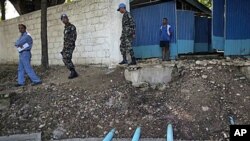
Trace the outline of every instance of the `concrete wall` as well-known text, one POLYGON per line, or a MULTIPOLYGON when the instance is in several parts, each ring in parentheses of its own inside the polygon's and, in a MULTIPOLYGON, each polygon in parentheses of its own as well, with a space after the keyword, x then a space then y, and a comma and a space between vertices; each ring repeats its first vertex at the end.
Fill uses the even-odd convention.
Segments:
MULTIPOLYGON (((48 8, 48 15, 47 20, 48 24, 48 36, 49 64, 63 64, 61 58, 60 52, 63 47, 63 34, 64 26, 60 20, 60 15, 65 12, 69 17, 71 23, 75 25, 77 29, 78 37, 76 43, 76 48, 73 57, 74 64, 95 64, 111 66, 115 65, 121 58, 119 48, 121 29, 121 23, 122 15, 118 12, 116 10, 120 2, 123 2, 129 5, 129 0, 83 0, 69 4, 65 4, 48 8)), ((40 17, 40 11, 36 11, 19 17, 14 19, 8 20, 0 23, 0 63, 17 63, 18 59, 18 54, 13 45, 14 43, 20 35, 17 25, 19 23, 26 24, 28 32, 32 35, 34 43, 32 50, 32 64, 37 65, 41 65, 41 49, 40 28, 41 24, 40 17)))

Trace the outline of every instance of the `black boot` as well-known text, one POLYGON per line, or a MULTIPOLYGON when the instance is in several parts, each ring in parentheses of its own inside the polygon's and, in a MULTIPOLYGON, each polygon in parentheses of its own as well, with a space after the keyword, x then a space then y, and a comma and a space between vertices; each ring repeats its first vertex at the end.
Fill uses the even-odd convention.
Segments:
POLYGON ((128 64, 130 65, 136 65, 137 63, 136 62, 136 58, 134 57, 130 58, 132 59, 131 63, 128 64))
POLYGON ((127 62, 126 55, 123 55, 123 60, 119 63, 120 65, 127 64, 127 62))
POLYGON ((78 77, 78 73, 74 70, 76 69, 72 69, 70 70, 71 72, 68 78, 68 79, 72 79, 78 77))

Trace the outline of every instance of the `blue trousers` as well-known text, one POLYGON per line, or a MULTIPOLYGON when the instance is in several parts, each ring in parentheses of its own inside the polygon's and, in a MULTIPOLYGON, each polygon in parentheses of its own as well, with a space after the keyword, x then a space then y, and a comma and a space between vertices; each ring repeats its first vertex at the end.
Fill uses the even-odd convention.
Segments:
POLYGON ((25 84, 25 73, 27 74, 33 83, 36 83, 41 82, 40 78, 38 77, 32 68, 30 63, 31 61, 31 52, 29 51, 22 51, 24 52, 19 53, 19 57, 18 74, 18 84, 23 85, 25 84))

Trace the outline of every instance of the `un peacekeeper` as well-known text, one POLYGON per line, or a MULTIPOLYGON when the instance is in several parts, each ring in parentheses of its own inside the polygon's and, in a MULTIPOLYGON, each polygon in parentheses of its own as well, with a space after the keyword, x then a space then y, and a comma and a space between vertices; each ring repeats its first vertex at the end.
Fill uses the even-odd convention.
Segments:
POLYGON ((122 34, 120 38, 121 42, 120 46, 120 50, 123 57, 123 60, 118 64, 125 64, 129 63, 127 61, 126 55, 129 51, 132 60, 130 64, 128 65, 136 65, 136 57, 135 59, 134 54, 132 46, 132 41, 135 37, 135 30, 136 26, 133 18, 130 13, 126 10, 126 5, 124 3, 120 3, 118 8, 117 11, 119 11, 122 15, 123 13, 122 24, 122 34))
POLYGON ((62 14, 61 17, 61 21, 65 24, 64 35, 64 43, 63 50, 61 52, 63 59, 63 61, 65 65, 71 72, 68 78, 71 79, 78 77, 78 73, 76 72, 75 67, 72 61, 72 55, 75 48, 75 42, 77 38, 77 36, 76 27, 72 24, 70 23, 67 15, 66 14, 62 14))

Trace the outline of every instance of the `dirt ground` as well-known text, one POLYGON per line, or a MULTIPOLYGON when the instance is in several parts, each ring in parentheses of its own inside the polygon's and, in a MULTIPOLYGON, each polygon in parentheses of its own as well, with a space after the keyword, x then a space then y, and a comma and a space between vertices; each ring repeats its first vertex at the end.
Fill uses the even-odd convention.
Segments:
POLYGON ((14 86, 16 80, 17 66, 9 66, 5 65, 0 67, 0 94, 10 94, 11 104, 8 110, 1 111, 0 120, 0 135, 6 135, 24 133, 42 132, 42 136, 43 140, 51 140, 59 130, 62 134, 59 138, 71 138, 102 137, 111 129, 115 127, 117 131, 115 137, 131 137, 136 127, 141 125, 142 129, 142 137, 159 138, 165 137, 166 127, 167 123, 172 123, 174 128, 174 139, 197 140, 223 140, 228 137, 229 131, 229 116, 233 117, 236 124, 250 124, 250 81, 240 72, 238 67, 236 67, 212 63, 204 66, 197 63, 193 60, 182 60, 183 67, 180 72, 180 76, 166 85, 167 89, 161 91, 150 88, 148 90, 135 88, 128 82, 124 79, 124 68, 119 67, 113 70, 107 68, 103 68, 80 66, 75 67, 81 76, 73 80, 67 80, 68 72, 65 67, 59 66, 51 66, 47 72, 38 67, 34 67, 36 71, 43 80, 43 84, 38 86, 31 86, 28 78, 26 87, 16 88, 14 86))

